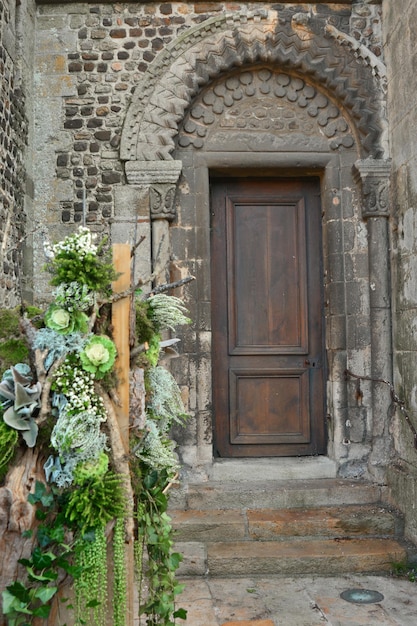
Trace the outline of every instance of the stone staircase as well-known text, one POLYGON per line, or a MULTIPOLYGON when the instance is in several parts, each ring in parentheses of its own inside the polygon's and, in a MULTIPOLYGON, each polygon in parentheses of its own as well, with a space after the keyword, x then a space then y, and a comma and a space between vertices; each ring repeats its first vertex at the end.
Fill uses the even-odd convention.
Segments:
POLYGON ((302 575, 336 575, 348 573, 374 573, 389 572, 393 563, 407 560, 401 516, 383 503, 383 488, 365 481, 330 478, 315 479, 236 481, 212 481, 180 487, 172 491, 170 513, 176 533, 177 549, 185 556, 178 574, 185 576, 197 576, 208 575, 214 577, 261 575, 297 576, 302 575))

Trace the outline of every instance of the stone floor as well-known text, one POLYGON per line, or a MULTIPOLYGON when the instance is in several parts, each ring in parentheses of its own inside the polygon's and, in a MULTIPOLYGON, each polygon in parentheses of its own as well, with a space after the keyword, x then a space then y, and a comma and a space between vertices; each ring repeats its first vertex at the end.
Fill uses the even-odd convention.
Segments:
POLYGON ((178 605, 188 610, 187 621, 178 620, 178 624, 186 626, 417 626, 417 583, 390 577, 376 576, 346 575, 337 577, 257 578, 252 577, 219 579, 189 578, 182 581, 187 587, 178 599, 178 605), (353 604, 342 599, 339 595, 344 591, 353 588, 376 590, 385 598, 377 604, 353 604))

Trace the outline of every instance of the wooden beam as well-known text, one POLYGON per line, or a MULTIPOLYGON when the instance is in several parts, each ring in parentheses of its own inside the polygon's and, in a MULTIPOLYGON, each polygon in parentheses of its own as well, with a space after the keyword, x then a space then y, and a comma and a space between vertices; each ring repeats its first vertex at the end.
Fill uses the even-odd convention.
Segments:
MULTIPOLYGON (((120 430, 122 440, 126 453, 129 454, 129 403, 130 387, 129 383, 130 365, 129 331, 130 325, 130 297, 125 297, 112 304, 112 315, 113 337, 117 350, 116 371, 118 378, 118 385, 117 390, 120 403, 115 409, 120 430)), ((112 285, 113 293, 119 293, 131 288, 131 248, 129 244, 113 244, 113 262, 115 269, 121 275, 112 285)), ((127 601, 126 626, 133 626, 134 622, 134 564, 133 541, 131 538, 126 546, 127 588, 127 601)))
MULTIPOLYGON (((116 371, 119 381, 117 390, 120 403, 117 410, 119 425, 123 442, 126 452, 129 450, 129 370, 130 364, 129 341, 130 298, 126 297, 112 304, 112 314, 113 336, 116 346, 118 354, 116 362, 116 371)), ((131 282, 131 249, 129 244, 113 244, 113 261, 116 271, 120 273, 118 280, 113 283, 113 292, 119 293, 129 289, 131 282)))

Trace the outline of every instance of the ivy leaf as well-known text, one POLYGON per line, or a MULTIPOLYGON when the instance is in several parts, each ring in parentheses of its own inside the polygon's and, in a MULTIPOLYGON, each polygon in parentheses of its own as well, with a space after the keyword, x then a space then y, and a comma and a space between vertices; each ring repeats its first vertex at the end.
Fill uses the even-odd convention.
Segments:
POLYGON ((23 613, 28 612, 26 608, 26 603, 22 602, 16 598, 16 596, 6 589, 2 593, 3 614, 6 615, 17 612, 23 613))
POLYGON ((86 607, 90 608, 94 608, 100 606, 101 603, 97 600, 96 599, 89 601, 86 605, 86 607))
POLYGON ((38 543, 41 548, 43 548, 50 544, 51 542, 50 532, 49 529, 43 526, 38 527, 37 536, 38 543))
POLYGON ((172 571, 176 571, 174 570, 178 569, 179 565, 183 559, 182 555, 178 553, 173 553, 170 555, 169 562, 169 569, 172 571))
POLYGON ((24 538, 28 538, 32 537, 33 533, 33 530, 29 529, 22 532, 22 537, 24 538))
POLYGON ((34 568, 28 567, 27 570, 29 578, 34 581, 45 582, 49 582, 56 579, 59 575, 57 573, 51 570, 47 570, 42 574, 36 574, 33 569, 34 568))
POLYGON ((42 552, 39 548, 35 548, 32 554, 32 558, 33 564, 35 569, 42 570, 49 567, 55 559, 55 555, 51 552, 42 552))
POLYGON ((36 590, 35 594, 35 598, 39 599, 42 603, 46 604, 56 593, 58 591, 58 587, 43 587, 36 590))
POLYGON ((44 521, 47 516, 47 514, 43 511, 41 509, 37 509, 35 513, 35 515, 36 519, 40 521, 44 521))
POLYGON ((143 482, 144 482, 144 486, 149 490, 153 488, 156 484, 158 479, 158 473, 155 469, 146 475, 143 482))
POLYGON ((28 591, 24 585, 17 581, 11 585, 7 587, 7 591, 20 601, 26 604, 31 601, 30 595, 28 591))
POLYGON ((187 610, 180 608, 173 613, 173 617, 175 618, 179 618, 184 620, 187 619, 187 610))
POLYGON ((39 481, 36 481, 35 488, 34 492, 29 494, 28 496, 28 500, 30 504, 35 504, 41 501, 42 498, 46 491, 46 487, 45 484, 39 481))
POLYGON ((49 617, 49 614, 51 610, 51 606, 46 604, 43 605, 33 610, 33 615, 37 617, 40 617, 45 619, 49 617))

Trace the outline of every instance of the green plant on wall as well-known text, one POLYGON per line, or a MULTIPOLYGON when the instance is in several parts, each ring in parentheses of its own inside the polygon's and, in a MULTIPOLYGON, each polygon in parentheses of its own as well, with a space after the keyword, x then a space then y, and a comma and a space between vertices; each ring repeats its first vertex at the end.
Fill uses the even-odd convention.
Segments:
POLYGON ((167 514, 168 498, 167 489, 178 473, 179 463, 170 431, 173 423, 184 423, 186 415, 178 386, 168 371, 158 363, 163 343, 161 337, 175 328, 174 324, 189 324, 181 300, 164 294, 146 296, 133 286, 128 294, 135 299, 137 327, 131 362, 146 369, 146 422, 143 429, 132 428, 132 452, 128 458, 120 444, 121 438, 110 393, 117 380, 115 369, 116 349, 111 333, 108 308, 114 298, 110 284, 118 277, 102 242, 96 244, 90 231, 83 227, 57 244, 45 246, 48 259, 46 269, 52 273, 53 299, 45 311, 23 309, 3 314, 9 333, 0 338, 0 356, 4 365, 0 388, 0 478, 7 480, 7 473, 30 446, 45 458, 44 479, 29 496, 29 502, 36 507, 37 528, 33 530, 34 548, 30 557, 21 561, 27 574, 21 579, 12 581, 2 593, 3 610, 10 626, 25 626, 35 617, 47 620, 53 603, 57 601, 62 580, 71 576, 75 599, 65 604, 73 613, 73 623, 79 626, 107 626, 109 609, 113 614, 113 626, 125 626, 127 609, 126 544, 134 534, 139 588, 146 579, 149 592, 139 608, 150 626, 171 626, 178 617, 185 618, 185 611, 176 607, 176 599, 182 588, 175 580, 175 573, 182 557, 173 550, 172 528, 167 514), (109 575, 113 576, 111 600, 109 594, 109 575))

